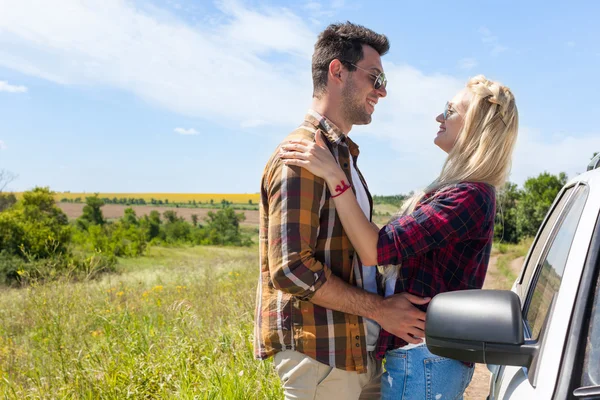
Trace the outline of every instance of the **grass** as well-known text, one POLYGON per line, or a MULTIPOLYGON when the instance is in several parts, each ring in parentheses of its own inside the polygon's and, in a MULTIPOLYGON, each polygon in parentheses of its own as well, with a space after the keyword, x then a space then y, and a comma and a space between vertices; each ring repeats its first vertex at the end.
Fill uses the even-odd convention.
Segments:
MULTIPOLYGON (((77 282, 57 282, 18 289, 0 289, 0 398, 19 399, 121 399, 134 398, 159 399, 282 399, 280 382, 273 370, 271 361, 254 361, 252 350, 253 317, 258 263, 257 245, 250 248, 188 247, 171 248, 151 247, 145 257, 119 260, 119 274, 107 275, 98 281, 77 282)), ((511 276, 510 261, 525 254, 531 242, 527 241, 518 245, 494 244, 494 254, 498 256, 502 276, 489 278, 503 280, 511 276)))
POLYGON ((389 222, 391 216, 396 214, 400 208, 390 204, 375 204, 373 211, 373 222, 377 224, 378 226, 382 226, 389 222))
POLYGON ((0 394, 7 398, 123 399, 128 398, 270 399, 281 398, 281 389, 271 363, 253 360, 251 340, 258 260, 256 248, 195 247, 191 248, 151 248, 144 258, 121 260, 119 267, 121 274, 107 276, 97 281, 77 283, 59 282, 20 289, 6 289, 0 292, 0 394))

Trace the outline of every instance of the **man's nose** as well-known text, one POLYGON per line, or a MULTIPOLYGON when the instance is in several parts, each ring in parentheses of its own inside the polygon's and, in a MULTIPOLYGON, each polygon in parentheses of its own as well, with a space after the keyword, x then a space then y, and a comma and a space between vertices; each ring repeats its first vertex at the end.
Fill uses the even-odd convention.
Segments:
POLYGON ((378 97, 386 97, 387 95, 387 91, 386 87, 382 85, 379 89, 376 90, 377 92, 378 97))

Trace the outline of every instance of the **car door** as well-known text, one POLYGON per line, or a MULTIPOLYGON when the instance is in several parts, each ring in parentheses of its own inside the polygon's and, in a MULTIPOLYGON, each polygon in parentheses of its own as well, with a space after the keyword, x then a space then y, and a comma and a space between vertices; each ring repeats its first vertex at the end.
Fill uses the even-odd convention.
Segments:
MULTIPOLYGON (((543 398, 538 396, 550 386, 554 387, 554 383, 549 381, 549 376, 540 374, 540 369, 548 367, 547 363, 560 363, 560 358, 552 357, 552 352, 556 350, 556 335, 550 334, 557 320, 568 320, 569 316, 560 315, 571 309, 563 306, 558 307, 559 293, 568 262, 577 263, 577 256, 570 260, 571 249, 576 235, 580 235, 577 230, 588 196, 589 189, 586 185, 577 183, 566 188, 560 193, 544 222, 531 248, 520 277, 512 288, 521 298, 525 336, 527 340, 541 344, 540 355, 534 360, 530 368, 507 366, 497 367, 491 381, 490 399, 520 399, 543 398), (557 316, 555 321, 551 318, 557 316)), ((569 271, 568 282, 579 281, 581 271, 569 271)), ((563 297, 561 303, 569 301, 563 297)), ((580 239, 583 244, 586 239, 580 239)), ((587 241, 589 246, 589 236, 587 241)))

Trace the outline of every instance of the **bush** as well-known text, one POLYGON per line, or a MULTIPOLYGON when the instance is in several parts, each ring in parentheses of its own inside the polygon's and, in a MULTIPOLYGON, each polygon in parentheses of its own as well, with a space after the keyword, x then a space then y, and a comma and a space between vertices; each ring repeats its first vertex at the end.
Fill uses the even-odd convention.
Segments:
POLYGON ((70 241, 71 231, 66 215, 54 203, 53 193, 47 188, 36 188, 32 191, 25 192, 22 201, 0 214, 0 248, 9 254, 28 259, 39 259, 67 253, 67 246, 70 241))
POLYGON ((139 220, 132 208, 126 209, 123 217, 117 222, 106 222, 101 211, 104 201, 97 196, 87 197, 83 216, 70 226, 66 215, 55 205, 53 193, 47 188, 37 188, 24 194, 22 200, 0 214, 0 283, 12 285, 35 281, 45 281, 63 277, 80 279, 93 277, 100 273, 114 270, 117 257, 136 257, 142 255, 149 244, 166 244, 227 245, 248 246, 253 241, 240 232, 240 223, 245 218, 243 213, 237 213, 225 203, 223 209, 208 214, 206 226, 190 224, 171 210, 164 212, 162 222, 159 212, 153 211, 139 220))
POLYGON ((3 251, 0 254, 0 284, 11 286, 35 283, 42 283, 60 278, 79 280, 95 278, 105 272, 114 272, 116 263, 116 258, 99 253, 94 254, 68 255, 56 255, 48 258, 34 259, 27 260, 3 251))
POLYGON ((10 208, 17 202, 16 196, 12 193, 8 193, 8 194, 0 192, 0 212, 1 212, 10 208))

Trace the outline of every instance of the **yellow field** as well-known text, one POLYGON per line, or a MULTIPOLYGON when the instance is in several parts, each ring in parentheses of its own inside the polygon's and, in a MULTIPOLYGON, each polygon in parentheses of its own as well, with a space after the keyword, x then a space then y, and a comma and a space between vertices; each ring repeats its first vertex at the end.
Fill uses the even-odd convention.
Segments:
MULTIPOLYGON (((209 203, 213 199, 213 203, 217 204, 224 200, 236 204, 248 204, 251 199, 253 204, 258 204, 260 199, 260 194, 227 194, 175 193, 98 193, 99 198, 128 198, 143 199, 148 203, 152 199, 165 201, 166 199, 171 203, 187 203, 195 200, 196 202, 209 203)), ((87 193, 57 192, 55 195, 56 200, 81 198, 83 201, 87 197, 95 195, 92 193, 87 193)), ((21 193, 17 193, 17 197, 20 197, 21 193)))

